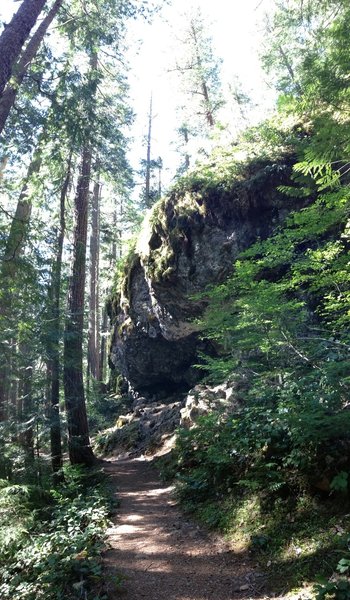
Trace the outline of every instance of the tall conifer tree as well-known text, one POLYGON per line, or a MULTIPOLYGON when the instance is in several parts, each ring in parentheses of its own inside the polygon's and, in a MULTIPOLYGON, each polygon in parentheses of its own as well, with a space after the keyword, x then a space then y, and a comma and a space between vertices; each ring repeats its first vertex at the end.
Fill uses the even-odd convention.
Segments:
POLYGON ((0 37, 0 94, 2 93, 7 83, 10 79, 14 65, 22 50, 23 46, 45 5, 48 0, 23 0, 17 12, 13 17, 9 24, 4 29, 0 37))

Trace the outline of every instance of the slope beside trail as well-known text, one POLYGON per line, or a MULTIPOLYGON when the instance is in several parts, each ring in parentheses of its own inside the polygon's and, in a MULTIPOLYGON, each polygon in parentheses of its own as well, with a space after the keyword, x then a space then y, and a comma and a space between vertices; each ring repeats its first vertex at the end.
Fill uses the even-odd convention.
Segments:
MULTIPOLYGON (((115 522, 108 530, 108 540, 110 549, 105 552, 104 561, 106 580, 122 576, 124 595, 129 600, 214 600, 229 600, 239 598, 247 598, 260 595, 262 586, 262 576, 250 565, 246 555, 233 553, 222 541, 212 539, 196 525, 192 523, 180 512, 172 495, 172 488, 166 486, 159 481, 156 471, 148 461, 143 459, 128 459, 124 460, 105 461, 105 469, 116 488, 116 494, 121 503, 116 515, 115 522)), ((115 593, 115 598, 120 597, 120 593, 115 593)))

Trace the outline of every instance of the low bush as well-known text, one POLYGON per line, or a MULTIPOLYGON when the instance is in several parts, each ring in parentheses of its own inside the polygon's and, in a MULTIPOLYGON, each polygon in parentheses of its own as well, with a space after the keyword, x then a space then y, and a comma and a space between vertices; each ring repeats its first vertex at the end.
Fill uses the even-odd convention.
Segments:
MULTIPOLYGON (((43 490, 39 488, 21 485, 10 485, 5 481, 1 481, 0 498, 1 525, 0 530, 0 597, 4 599, 19 600, 65 600, 85 598, 88 590, 97 589, 101 578, 101 561, 100 554, 103 547, 110 505, 109 494, 99 472, 69 467, 65 469, 65 481, 56 489, 43 490)), ((102 594, 94 593, 94 600, 101 600, 107 597, 102 594)))
MULTIPOLYGON (((236 551, 249 551, 267 572, 271 588, 277 593, 298 587, 306 582, 314 582, 319 572, 330 577, 339 557, 347 558, 347 533, 350 523, 347 487, 341 483, 347 480, 341 472, 332 479, 326 492, 315 485, 324 481, 316 470, 324 459, 324 464, 338 464, 341 440, 335 438, 334 433, 327 439, 324 431, 316 444, 314 429, 309 438, 301 418, 299 434, 295 430, 295 415, 270 409, 258 410, 256 406, 245 406, 240 413, 228 418, 218 412, 201 418, 193 429, 179 432, 176 446, 170 457, 161 459, 159 466, 163 476, 175 478, 178 497, 185 509, 206 526, 224 532, 236 551)), ((327 590, 335 590, 338 582, 327 582, 327 590)), ((324 589, 319 582, 319 594, 324 589)), ((337 600, 346 598, 336 595, 337 600)))

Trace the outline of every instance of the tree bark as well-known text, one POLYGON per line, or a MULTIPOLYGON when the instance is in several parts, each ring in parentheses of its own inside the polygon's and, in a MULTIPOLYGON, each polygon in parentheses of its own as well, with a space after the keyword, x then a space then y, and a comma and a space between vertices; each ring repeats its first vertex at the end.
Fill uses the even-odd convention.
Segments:
MULTIPOLYGON (((30 360, 23 372, 21 379, 20 393, 21 415, 18 415, 19 419, 19 425, 21 429, 18 441, 25 450, 27 462, 31 463, 34 458, 34 435, 32 418, 33 414, 33 362, 30 360)), ((21 355, 28 356, 30 353, 28 346, 25 344, 21 344, 20 349, 21 355)))
POLYGON ((188 128, 185 126, 182 131, 183 131, 183 134, 186 151, 185 152, 185 169, 186 171, 189 169, 190 165, 190 157, 187 151, 188 147, 189 139, 189 135, 188 128))
POLYGON ((211 104, 209 94, 208 86, 202 74, 202 60, 200 55, 198 42, 197 35, 194 23, 192 21, 191 26, 192 34, 195 46, 195 49, 197 65, 201 80, 201 86, 203 98, 204 98, 205 116, 209 126, 214 128, 215 122, 211 104))
POLYGON ((95 380, 99 380, 99 346, 98 341, 99 335, 99 312, 98 308, 99 304, 98 289, 99 263, 99 205, 101 185, 97 181, 94 186, 91 209, 92 223, 90 242, 90 287, 89 310, 89 328, 88 351, 88 357, 90 373, 95 380))
POLYGON ((150 197, 150 189, 151 167, 151 148, 152 126, 152 119, 153 117, 152 112, 152 108, 153 100, 151 94, 150 103, 148 123, 147 148, 146 161, 146 169, 145 192, 145 204, 146 208, 150 208, 151 204, 150 197))
POLYGON ((61 469, 63 464, 62 453, 61 428, 59 408, 60 376, 60 361, 59 344, 61 337, 61 312, 60 307, 61 285, 62 262, 63 248, 66 226, 65 215, 65 205, 71 179, 72 157, 72 152, 68 161, 67 172, 61 189, 60 200, 60 225, 57 243, 56 255, 53 268, 51 291, 51 311, 52 313, 50 321, 51 325, 49 333, 50 335, 48 344, 49 348, 50 400, 50 435, 51 463, 54 474, 61 469))
POLYGON ((10 366, 9 371, 10 379, 9 383, 8 406, 9 417, 19 421, 22 417, 22 411, 20 410, 21 404, 19 396, 19 353, 18 343, 17 338, 10 340, 9 349, 10 366))
POLYGON ((108 328, 108 317, 106 307, 104 307, 102 314, 101 336, 100 353, 100 376, 99 378, 102 385, 105 381, 106 361, 107 342, 108 328))
POLYGON ((64 347, 64 380, 65 400, 68 424, 69 444, 69 456, 72 464, 84 464, 88 466, 93 464, 94 458, 90 443, 84 391, 83 374, 83 334, 86 254, 88 204, 91 169, 91 147, 86 144, 83 150, 81 169, 75 199, 76 224, 74 234, 73 264, 70 285, 68 311, 66 321, 64 347))
POLYGON ((21 53, 23 45, 28 37, 31 30, 35 24, 39 15, 46 4, 46 0, 23 0, 18 10, 10 22, 3 31, 0 37, 0 95, 11 77, 14 64, 21 53))
POLYGON ((116 203, 113 212, 113 233, 111 249, 111 256, 110 267, 114 270, 116 265, 117 255, 117 235, 118 237, 118 243, 120 240, 119 231, 119 227, 117 230, 118 222, 118 216, 117 212, 118 208, 117 205, 117 201, 116 203))
POLYGON ((13 68, 13 72, 12 77, 4 90, 0 99, 0 134, 5 126, 6 121, 13 106, 20 86, 27 72, 31 62, 36 55, 43 39, 50 25, 57 14, 64 0, 56 0, 50 10, 29 41, 17 64, 13 68))
MULTIPOLYGON (((28 189, 31 177, 40 171, 42 159, 40 146, 35 153, 34 157, 28 169, 28 172, 19 197, 15 214, 11 224, 10 232, 7 241, 4 255, 0 269, 1 288, 0 301, 0 319, 1 331, 7 331, 11 318, 14 294, 11 288, 16 280, 19 266, 19 260, 22 255, 28 231, 32 207, 32 200, 28 193, 28 189)), ((9 389, 10 362, 8 345, 6 339, 2 338, 0 341, 0 421, 7 420, 7 401, 9 389)))
POLYGON ((100 356, 101 336, 100 327, 101 323, 100 302, 100 293, 99 270, 100 244, 100 240, 98 237, 97 260, 97 270, 96 293, 96 308, 95 312, 96 316, 96 350, 95 348, 96 356, 96 380, 100 381, 100 356))
MULTIPOLYGON (((40 171, 42 161, 41 148, 39 147, 36 151, 28 169, 27 175, 20 194, 17 205, 15 215, 12 221, 9 235, 7 241, 1 267, 1 276, 2 280, 15 277, 18 267, 18 260, 22 254, 28 231, 32 207, 32 201, 28 193, 28 188, 31 178, 40 171)), ((0 315, 1 313, 1 305, 0 307, 0 315)))

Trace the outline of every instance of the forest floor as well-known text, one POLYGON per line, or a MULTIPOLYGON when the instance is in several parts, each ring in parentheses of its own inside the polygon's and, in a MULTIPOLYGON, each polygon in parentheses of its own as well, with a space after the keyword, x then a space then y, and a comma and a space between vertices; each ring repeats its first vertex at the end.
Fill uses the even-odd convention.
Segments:
POLYGON ((105 461, 104 466, 120 502, 113 524, 108 531, 109 548, 104 555, 106 589, 115 587, 115 582, 121 582, 120 589, 111 598, 125 597, 129 600, 229 600, 264 597, 264 577, 247 553, 233 553, 222 539, 213 537, 188 519, 179 509, 173 495, 173 488, 162 484, 154 467, 145 458, 105 461))

